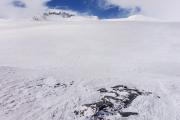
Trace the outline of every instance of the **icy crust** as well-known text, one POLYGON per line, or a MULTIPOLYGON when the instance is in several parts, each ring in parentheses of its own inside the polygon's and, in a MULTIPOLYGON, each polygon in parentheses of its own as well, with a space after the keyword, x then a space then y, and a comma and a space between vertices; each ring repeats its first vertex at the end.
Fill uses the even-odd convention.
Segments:
POLYGON ((62 97, 64 93, 69 87, 73 86, 74 82, 72 81, 67 82, 62 82, 58 81, 52 76, 47 76, 39 71, 34 70, 36 71, 22 69, 18 69, 9 67, 0 67, 0 119, 3 120, 22 120, 26 119, 30 120, 41 119, 41 117, 47 117, 47 120, 49 120, 54 117, 53 116, 53 111, 51 114, 51 109, 58 107, 59 103, 62 103, 66 101, 60 101, 61 95, 62 97))
MULTIPOLYGON (((37 70, 25 69, 6 67, 0 67, 0 79, 1 83, 0 88, 0 119, 5 120, 114 120, 118 119, 137 120, 177 120, 179 118, 175 112, 173 112, 176 108, 170 98, 164 98, 163 94, 159 94, 152 92, 142 90, 137 87, 132 87, 132 82, 130 86, 123 85, 119 85, 116 83, 124 83, 119 80, 113 82, 114 86, 112 87, 105 86, 98 89, 94 86, 91 86, 95 83, 101 86, 97 80, 93 81, 87 78, 86 81, 74 79, 73 81, 69 80, 62 79, 62 77, 57 77, 58 73, 53 74, 37 70)), ((107 84, 109 84, 108 80, 105 80, 107 84)), ((156 92, 160 93, 163 91, 158 91, 156 92)))

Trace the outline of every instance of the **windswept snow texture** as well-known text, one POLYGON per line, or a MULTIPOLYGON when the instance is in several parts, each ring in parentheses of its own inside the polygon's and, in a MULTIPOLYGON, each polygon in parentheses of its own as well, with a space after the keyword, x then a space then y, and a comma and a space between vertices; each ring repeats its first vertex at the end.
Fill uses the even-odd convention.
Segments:
POLYGON ((5 20, 0 20, 0 120, 96 120, 100 119, 109 120, 180 120, 180 28, 180 23, 153 21, 103 21, 97 20, 75 21, 68 21, 62 20, 58 22, 43 21, 39 22, 25 20, 21 21, 5 20), (99 105, 99 102, 106 106, 100 106, 94 114, 92 105, 99 105), (78 115, 76 111, 80 111, 85 110, 83 116, 78 115), (118 87, 112 88, 119 85, 128 87, 121 89, 118 87), (103 116, 92 117, 96 113, 103 116), (89 108, 84 108, 84 105, 89 105, 89 108), (110 106, 106 102, 112 102, 110 106), (104 102, 102 98, 108 99, 104 102), (148 95, 143 94, 148 93, 148 95))

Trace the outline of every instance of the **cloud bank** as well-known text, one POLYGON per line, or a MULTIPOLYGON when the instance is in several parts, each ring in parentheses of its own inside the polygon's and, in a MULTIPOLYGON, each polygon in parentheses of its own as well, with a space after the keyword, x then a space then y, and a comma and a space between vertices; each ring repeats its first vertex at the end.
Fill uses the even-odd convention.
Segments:
POLYGON ((46 8, 47 10, 46 3, 47 2, 51 0, 0 0, 0 18, 21 18, 32 17, 34 15, 41 14, 46 8))
POLYGON ((180 21, 180 0, 106 0, 107 2, 107 3, 121 6, 122 7, 131 7, 138 6, 142 9, 141 14, 151 17, 159 18, 160 19, 167 20, 180 21))

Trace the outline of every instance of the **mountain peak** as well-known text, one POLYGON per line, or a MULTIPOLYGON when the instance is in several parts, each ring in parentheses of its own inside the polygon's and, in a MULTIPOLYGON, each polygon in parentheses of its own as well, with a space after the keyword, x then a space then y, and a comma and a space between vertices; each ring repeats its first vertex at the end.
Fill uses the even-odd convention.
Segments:
POLYGON ((77 15, 77 13, 69 11, 67 11, 59 9, 50 9, 46 11, 41 15, 32 17, 34 18, 32 19, 38 21, 45 20, 52 20, 57 19, 70 18, 77 15))

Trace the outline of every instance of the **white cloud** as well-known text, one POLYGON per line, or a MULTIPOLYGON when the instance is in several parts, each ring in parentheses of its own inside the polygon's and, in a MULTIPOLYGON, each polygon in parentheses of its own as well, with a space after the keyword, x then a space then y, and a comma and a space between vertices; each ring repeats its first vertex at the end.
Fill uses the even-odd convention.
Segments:
POLYGON ((0 0, 0 17, 9 18, 17 18, 30 17, 37 14, 40 14, 47 8, 45 4, 47 2, 51 0, 0 0), (13 2, 14 1, 19 1, 25 4, 27 6, 24 8, 16 7, 12 4, 13 2))
POLYGON ((166 20, 178 20, 179 22, 180 18, 180 0, 105 0, 111 4, 120 5, 118 6, 125 7, 129 7, 140 6, 142 10, 142 14, 146 15, 147 16, 154 17, 166 20))
MULTIPOLYGON (((122 7, 133 7, 137 6, 141 7, 142 11, 142 14, 147 16, 152 17, 158 18, 166 20, 176 20, 180 21, 180 0, 106 0, 107 2, 108 3, 100 2, 100 6, 104 6, 104 8, 107 8, 109 6, 106 4, 113 4, 118 5, 122 7)), ((31 17, 38 14, 40 14, 48 7, 44 4, 48 1, 51 1, 49 0, 0 0, 0 19, 1 17, 10 18, 14 18, 31 17), (24 8, 16 7, 11 3, 14 1, 18 1, 22 2, 27 6, 24 8)))

